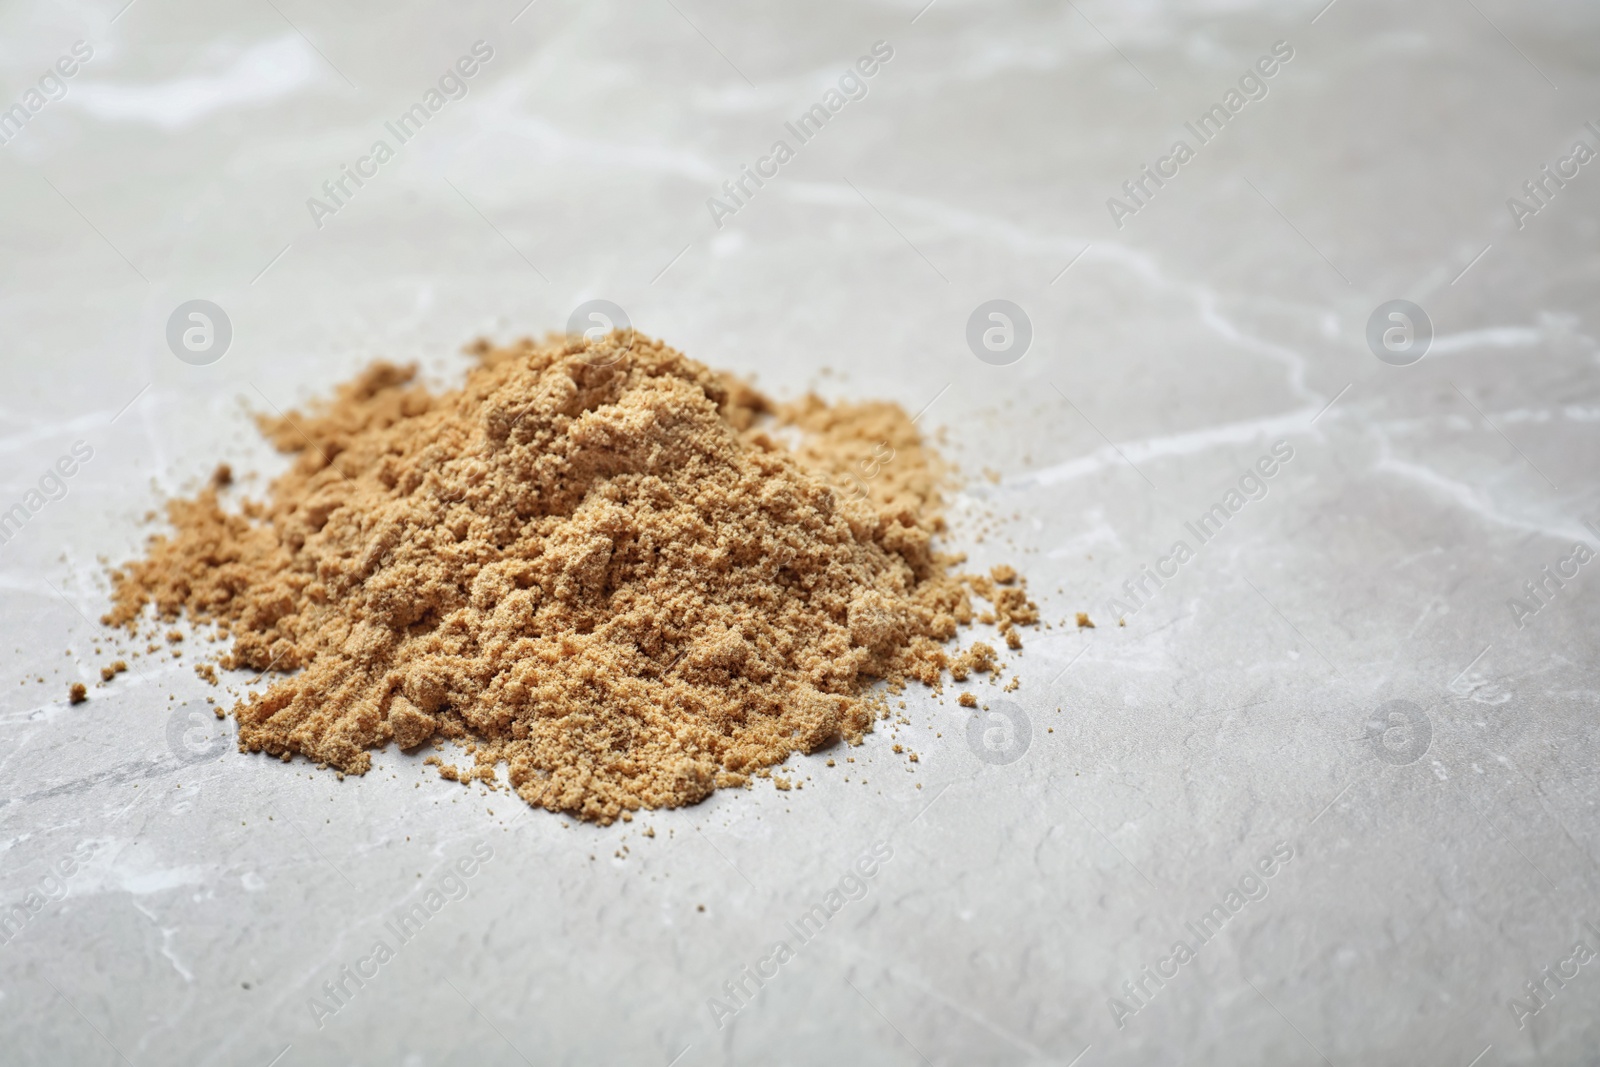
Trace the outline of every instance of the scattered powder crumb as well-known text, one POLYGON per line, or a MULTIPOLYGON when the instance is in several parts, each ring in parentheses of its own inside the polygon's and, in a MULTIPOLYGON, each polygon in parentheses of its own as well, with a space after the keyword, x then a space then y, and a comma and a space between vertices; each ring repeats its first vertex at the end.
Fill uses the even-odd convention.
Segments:
POLYGON ((973 672, 986 673, 997 669, 998 665, 993 648, 985 643, 977 642, 969 649, 961 653, 950 661, 949 668, 952 677, 957 681, 965 681, 973 672))
POLYGON ((82 682, 75 682, 70 685, 68 693, 69 697, 69 702, 74 705, 82 703, 87 700, 87 688, 82 682))
POLYGON ((1083 612, 1078 612, 1076 615, 1076 625, 1080 628, 1095 628, 1095 624, 1091 620, 1088 614, 1083 612))
POLYGON ((958 702, 962 707, 973 708, 977 706, 977 701, 975 696, 970 692, 962 692, 958 698, 958 702))
POLYGON ((222 468, 197 496, 168 503, 169 532, 152 538, 145 556, 113 571, 113 608, 104 621, 134 630, 148 608, 163 622, 212 623, 232 643, 220 666, 273 674, 271 686, 234 706, 242 748, 361 774, 385 744, 476 743, 471 769, 439 765, 444 778, 492 780, 499 764, 526 803, 606 823, 639 809, 687 805, 802 753, 861 739, 889 709, 883 689, 999 671, 993 647, 950 648, 980 597, 1009 649, 1039 615, 1012 567, 958 575, 961 558, 938 551, 944 467, 902 409, 886 402, 828 403, 813 395, 783 406, 651 339, 619 335, 471 347, 478 360, 459 389, 435 393, 415 381, 415 369, 376 363, 312 411, 258 417, 264 434, 295 461, 261 499, 221 504, 222 468))

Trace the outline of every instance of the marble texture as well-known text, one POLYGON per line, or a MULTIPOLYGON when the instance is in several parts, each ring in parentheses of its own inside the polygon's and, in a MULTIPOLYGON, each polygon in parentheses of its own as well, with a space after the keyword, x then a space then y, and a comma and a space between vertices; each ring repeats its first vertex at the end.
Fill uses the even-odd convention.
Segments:
POLYGON ((0 110, 20 101, 81 40, 93 54, 0 150, 4 390, 0 406, 0 511, 20 502, 79 440, 94 453, 0 550, 5 666, 0 673, 0 908, 17 917, 0 948, 0 1060, 22 1064, 1061 1064, 1584 1064, 1600 1056, 1600 970, 1574 943, 1600 951, 1595 562, 1533 613, 1507 604, 1582 543, 1600 549, 1600 351, 1594 338, 1600 165, 1585 165, 1534 214, 1516 218, 1506 201, 1598 133, 1600 10, 1578 2, 1193 2, 716 4, 703 0, 412 5, 65 0, 0 8, 0 110), (802 791, 757 787, 601 830, 450 783, 392 750, 361 780, 241 754, 196 708, 211 692, 184 663, 149 657, 103 688, 105 564, 136 552, 162 495, 193 488, 220 459, 265 478, 282 464, 255 436, 248 414, 303 403, 378 356, 419 362, 440 382, 460 373, 464 341, 557 329, 588 298, 615 300, 640 328, 775 391, 892 397, 923 416, 970 477, 950 511, 975 564, 1017 562, 1051 621, 1010 664, 1030 742, 1008 762, 970 741, 962 709, 919 690, 862 748, 793 762, 802 791), (719 228, 707 205, 880 40, 893 58, 719 228), (1280 41, 1294 56, 1136 212, 1115 220, 1107 205, 1280 41), (306 206, 480 40, 493 57, 331 215, 306 206), (1367 348, 1368 315, 1394 297, 1425 308, 1437 336, 1420 363, 1390 367, 1367 348), (198 297, 224 308, 234 336, 223 358, 199 367, 174 358, 164 335, 173 308, 198 297), (981 363, 963 336, 972 309, 997 296, 1026 310, 1034 339, 1017 363, 981 363), (1206 544, 1186 531, 1280 441, 1293 454, 1206 544), (1184 539, 1194 554, 1134 611, 1122 589, 1184 539), (772 974, 746 1004, 727 992, 746 966, 772 974), (790 926, 820 904, 828 922, 804 940, 790 926), (1204 941, 1192 931, 1219 904, 1228 921, 1204 941), (402 936, 392 924, 421 901, 426 917, 402 936))

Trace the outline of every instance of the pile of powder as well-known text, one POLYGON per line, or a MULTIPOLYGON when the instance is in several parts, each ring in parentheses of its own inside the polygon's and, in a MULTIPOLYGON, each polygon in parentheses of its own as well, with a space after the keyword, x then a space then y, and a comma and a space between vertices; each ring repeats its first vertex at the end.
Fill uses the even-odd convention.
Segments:
POLYGON ((930 542, 939 531, 939 464, 901 408, 889 403, 776 405, 749 387, 636 333, 595 340, 559 338, 469 349, 478 358, 460 389, 435 394, 414 380, 414 370, 376 363, 312 411, 259 420, 273 444, 297 458, 261 500, 223 507, 224 475, 195 497, 167 504, 172 533, 152 538, 146 556, 114 572, 113 608, 104 621, 133 628, 145 612, 210 624, 233 643, 221 666, 281 673, 269 688, 236 706, 241 748, 362 773, 389 741, 408 749, 440 736, 468 745, 477 766, 460 774, 490 782, 503 761, 510 784, 527 803, 607 823, 636 809, 690 804, 797 754, 864 735, 887 706, 881 687, 997 669, 994 650, 981 643, 956 656, 947 645, 974 617, 969 591, 992 602, 982 617, 1018 648, 1017 625, 1037 624, 1037 611, 1009 567, 983 577, 960 576, 930 542))

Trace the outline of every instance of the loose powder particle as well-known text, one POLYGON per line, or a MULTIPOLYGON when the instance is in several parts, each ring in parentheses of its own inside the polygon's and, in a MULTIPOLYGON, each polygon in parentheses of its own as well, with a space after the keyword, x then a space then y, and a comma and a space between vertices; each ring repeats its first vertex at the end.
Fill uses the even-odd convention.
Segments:
POLYGON ((1017 626, 1038 624, 1038 611, 1010 566, 977 577, 952 572, 961 558, 936 552, 943 468, 899 406, 878 402, 829 404, 813 396, 784 406, 639 334, 471 347, 477 361, 460 389, 435 394, 414 380, 415 370, 376 363, 311 412, 259 419, 270 441, 296 459, 261 501, 221 502, 233 473, 221 467, 198 496, 168 503, 172 533, 153 537, 146 556, 115 571, 110 624, 134 628, 149 606, 160 620, 212 624, 233 643, 221 666, 278 673, 268 688, 235 706, 241 748, 363 774, 374 750, 393 742, 405 750, 442 737, 470 746, 477 768, 439 768, 448 777, 492 782, 498 764, 526 803, 607 823, 636 809, 686 805, 785 761, 841 740, 858 743, 888 709, 881 688, 999 670, 994 650, 982 642, 953 656, 947 645, 975 618, 969 594, 980 595, 1008 648, 1021 647, 1017 626))

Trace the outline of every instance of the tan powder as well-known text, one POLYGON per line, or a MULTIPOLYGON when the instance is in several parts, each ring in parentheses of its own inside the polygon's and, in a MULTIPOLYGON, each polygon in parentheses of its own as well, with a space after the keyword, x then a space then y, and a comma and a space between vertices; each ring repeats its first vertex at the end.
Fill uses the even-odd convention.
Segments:
POLYGON ((259 420, 270 440, 297 459, 261 501, 226 509, 218 496, 233 480, 223 468, 197 497, 169 502, 170 535, 153 537, 146 557, 116 571, 109 623, 133 628, 149 605, 159 619, 213 623, 233 644, 222 666, 289 673, 235 707, 242 748, 363 773, 387 742, 409 749, 440 736, 467 744, 476 766, 443 769, 452 779, 490 781, 503 761, 511 785, 527 803, 607 823, 638 808, 688 805, 799 753, 863 736, 888 708, 874 685, 998 670, 994 649, 982 644, 953 657, 945 647, 974 616, 968 591, 983 596, 1007 646, 1020 647, 1017 626, 1037 624, 1037 611, 1009 566, 979 577, 951 574, 958 559, 935 551, 943 470, 905 413, 892 403, 828 404, 813 396, 785 407, 651 339, 616 334, 596 342, 562 338, 497 348, 480 341, 463 388, 435 395, 414 381, 414 370, 377 363, 312 412, 259 420))

